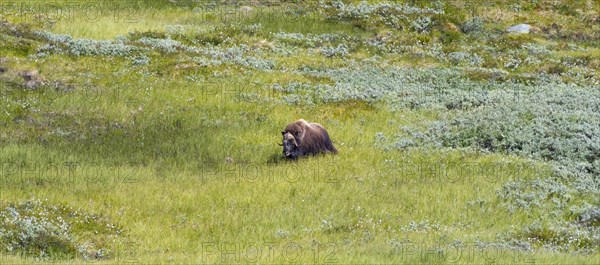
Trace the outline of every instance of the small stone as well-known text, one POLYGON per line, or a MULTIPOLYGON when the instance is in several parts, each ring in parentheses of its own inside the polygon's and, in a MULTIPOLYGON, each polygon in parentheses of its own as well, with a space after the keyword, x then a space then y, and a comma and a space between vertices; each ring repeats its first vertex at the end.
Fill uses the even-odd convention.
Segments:
POLYGON ((508 32, 518 34, 528 34, 532 28, 531 25, 527 24, 519 24, 508 28, 507 31, 508 32))

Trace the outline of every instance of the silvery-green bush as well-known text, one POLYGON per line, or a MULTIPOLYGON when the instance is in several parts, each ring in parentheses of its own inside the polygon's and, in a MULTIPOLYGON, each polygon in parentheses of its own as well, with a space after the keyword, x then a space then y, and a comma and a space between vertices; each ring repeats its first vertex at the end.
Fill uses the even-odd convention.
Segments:
POLYGON ((347 55, 348 53, 348 48, 346 45, 342 44, 341 44, 336 47, 323 47, 321 50, 321 54, 327 57, 332 57, 336 56, 339 57, 343 57, 347 55))
POLYGON ((329 10, 335 12, 333 14, 339 18, 357 18, 366 19, 376 17, 380 17, 395 13, 408 14, 444 14, 444 11, 439 7, 419 7, 406 4, 391 2, 370 3, 363 1, 357 4, 347 4, 338 0, 333 1, 321 1, 320 7, 326 10, 329 10))
POLYGON ((430 29, 433 23, 433 22, 432 18, 428 16, 423 16, 425 17, 419 17, 411 22, 411 28, 420 33, 427 33, 430 29))
POLYGON ((473 18, 466 21, 465 21, 461 27, 462 31, 469 34, 470 33, 475 33, 480 32, 484 30, 484 21, 479 17, 473 17, 473 18))
POLYGON ((108 259, 114 251, 114 245, 122 235, 123 231, 115 225, 109 222, 108 218, 63 206, 52 205, 37 199, 33 199, 16 204, 0 204, 0 252, 5 252, 30 256, 44 260, 70 259, 79 257, 86 259, 108 259))
POLYGON ((439 15, 444 14, 443 5, 436 3, 431 6, 425 6, 421 7, 407 4, 392 2, 388 2, 370 3, 363 1, 357 4, 347 3, 337 0, 335 1, 321 1, 319 7, 328 19, 337 20, 345 20, 358 21, 364 26, 382 24, 388 27, 399 29, 406 29, 411 28, 418 32, 423 32, 428 30, 431 25, 433 20, 431 15, 439 15))
POLYGON ((134 65, 141 66, 149 64, 151 60, 149 57, 143 54, 134 58, 133 57, 132 64, 134 65))
MULTIPOLYGON (((438 148, 467 149, 518 156, 546 163, 552 168, 543 178, 530 179, 519 176, 503 185, 497 194, 502 207, 509 211, 523 211, 549 216, 551 220, 569 220, 569 208, 584 203, 596 205, 600 202, 600 140, 600 89, 593 80, 583 81, 579 84, 564 82, 559 75, 541 75, 531 76, 528 82, 510 79, 505 71, 480 68, 433 68, 429 69, 371 66, 363 62, 362 66, 352 65, 346 68, 317 70, 305 69, 301 73, 331 80, 331 83, 292 83, 280 86, 290 104, 304 100, 314 102, 336 102, 350 100, 357 100, 369 102, 386 102, 392 110, 417 109, 441 111, 440 119, 425 126, 426 130, 414 128, 404 129, 395 140, 379 137, 390 143, 383 148, 438 148), (478 71, 500 76, 498 79, 472 80, 467 76, 467 71, 478 71)), ((563 235, 576 234, 586 229, 595 229, 590 238, 598 237, 597 226, 581 227, 574 225, 563 235)), ((593 248, 589 245, 568 245, 567 252, 593 248)), ((549 246, 554 238, 541 242, 528 242, 549 246)), ((563 242, 554 246, 556 250, 565 249, 563 242)), ((464 60, 464 54, 455 54, 458 61, 464 60)), ((595 216, 595 212, 591 209, 585 216, 595 216)), ((582 220, 593 220, 597 217, 582 217, 582 220)))
POLYGON ((592 254, 597 251, 597 248, 600 244, 600 229, 588 229, 572 222, 564 222, 552 225, 543 224, 539 222, 535 222, 517 231, 513 231, 502 235, 503 239, 507 241, 512 240, 517 240, 527 242, 531 245, 542 249, 546 251, 555 252, 568 252, 576 254, 592 254))
POLYGON ((182 48, 183 46, 180 42, 175 40, 169 39, 162 39, 146 37, 143 37, 136 41, 147 46, 149 46, 153 49, 159 50, 163 52, 169 53, 173 53, 177 51, 178 48, 182 48))
POLYGON ((38 37, 46 40, 50 42, 50 45, 43 45, 37 53, 47 54, 49 52, 55 52, 60 53, 64 52, 71 55, 80 56, 94 55, 113 56, 126 56, 138 49, 134 46, 126 45, 121 41, 99 40, 86 39, 72 38, 71 36, 67 35, 56 34, 44 31, 34 31, 33 34, 38 37))
POLYGON ((551 51, 544 45, 533 43, 525 43, 521 45, 521 48, 525 50, 531 55, 546 55, 550 53, 551 51))
POLYGON ((472 54, 468 52, 462 51, 458 51, 454 52, 451 52, 447 54, 447 60, 454 65, 480 66, 484 63, 484 59, 477 54, 472 54))

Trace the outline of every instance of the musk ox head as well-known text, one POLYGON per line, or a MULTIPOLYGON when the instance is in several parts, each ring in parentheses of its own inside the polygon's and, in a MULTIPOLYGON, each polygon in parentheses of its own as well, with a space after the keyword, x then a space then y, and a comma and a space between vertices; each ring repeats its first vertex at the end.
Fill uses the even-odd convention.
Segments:
POLYGON ((288 132, 282 131, 283 139, 283 141, 281 145, 283 146, 283 155, 287 158, 296 158, 297 154, 297 149, 298 151, 299 146, 298 142, 292 133, 288 132))

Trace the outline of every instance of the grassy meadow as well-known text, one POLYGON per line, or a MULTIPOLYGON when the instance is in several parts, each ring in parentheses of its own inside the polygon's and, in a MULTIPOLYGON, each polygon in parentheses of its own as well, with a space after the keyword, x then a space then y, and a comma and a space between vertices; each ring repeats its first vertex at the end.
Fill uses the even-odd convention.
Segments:
POLYGON ((600 264, 600 4, 595 1, 361 1, 192 1, 188 0, 120 1, 0 1, 0 264, 56 263, 259 264, 600 264), (299 118, 325 125, 340 154, 309 157, 290 162, 281 157, 281 129, 299 118), (506 29, 523 22, 533 26, 527 34, 508 33, 506 29))

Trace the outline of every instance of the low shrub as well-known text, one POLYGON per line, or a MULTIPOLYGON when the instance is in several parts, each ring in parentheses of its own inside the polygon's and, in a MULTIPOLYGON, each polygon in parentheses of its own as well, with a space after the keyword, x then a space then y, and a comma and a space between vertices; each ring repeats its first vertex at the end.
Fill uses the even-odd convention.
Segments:
POLYGON ((464 22, 461 27, 461 30, 465 33, 469 34, 482 32, 484 29, 484 21, 479 17, 473 17, 473 18, 464 22))
POLYGON ((88 260, 109 259, 115 251, 115 243, 123 238, 123 230, 116 225, 111 223, 108 218, 81 210, 77 210, 64 206, 54 205, 34 199, 15 204, 0 203, 0 251, 15 254, 27 255, 42 259, 52 259, 57 260, 79 258, 88 260))
POLYGON ((138 49, 134 46, 127 45, 120 41, 98 40, 73 38, 68 35, 63 35, 42 31, 34 31, 34 35, 50 42, 50 45, 43 45, 38 51, 38 55, 42 54, 42 55, 53 52, 56 53, 64 53, 76 56, 100 55, 105 56, 127 56, 138 49))
POLYGON ((347 55, 348 53, 348 49, 346 45, 342 44, 341 44, 336 47, 325 47, 321 49, 321 54, 322 54, 327 57, 335 57, 335 56, 339 57, 343 57, 347 55))
POLYGON ((326 15, 328 19, 352 21, 357 27, 364 28, 375 27, 379 25, 396 29, 411 29, 418 32, 425 32, 429 30, 434 20, 432 16, 444 14, 443 6, 438 4, 439 2, 434 3, 434 7, 423 6, 423 7, 401 3, 388 2, 370 3, 363 1, 357 4, 345 4, 343 1, 322 1, 320 7, 326 15))

